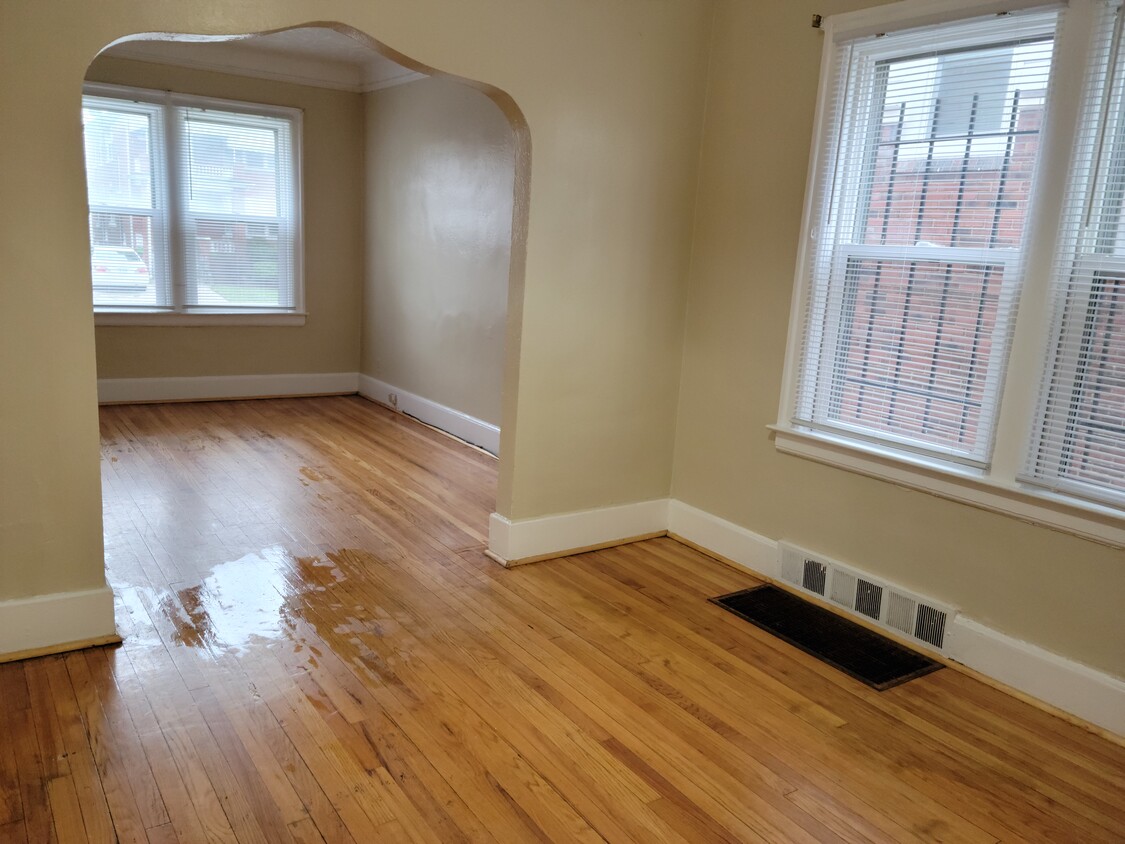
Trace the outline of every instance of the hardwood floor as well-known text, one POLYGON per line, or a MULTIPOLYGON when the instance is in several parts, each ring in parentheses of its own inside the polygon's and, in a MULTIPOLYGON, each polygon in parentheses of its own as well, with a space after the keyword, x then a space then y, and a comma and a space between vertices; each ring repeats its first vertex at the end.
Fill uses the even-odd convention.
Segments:
POLYGON ((434 842, 1003 841, 1125 841, 1125 750, 949 669, 886 692, 874 692, 704 601, 706 597, 751 585, 754 579, 665 538, 506 571, 482 555, 495 480, 494 460, 361 399, 345 398, 112 407, 102 409, 106 559, 124 645, 0 665, 0 842, 434 842))

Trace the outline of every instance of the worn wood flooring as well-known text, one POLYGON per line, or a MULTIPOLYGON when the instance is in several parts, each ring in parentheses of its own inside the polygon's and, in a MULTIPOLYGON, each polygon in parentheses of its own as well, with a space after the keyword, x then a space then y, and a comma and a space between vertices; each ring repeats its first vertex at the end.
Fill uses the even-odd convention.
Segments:
POLYGON ((494 460, 357 397, 112 407, 102 409, 106 559, 125 644, 0 665, 0 842, 501 842, 806 842, 810 841, 1093 842, 1125 840, 1125 750, 949 669, 878 694, 706 602, 707 597, 754 584, 753 578, 665 538, 507 571, 482 555, 496 474, 494 460))

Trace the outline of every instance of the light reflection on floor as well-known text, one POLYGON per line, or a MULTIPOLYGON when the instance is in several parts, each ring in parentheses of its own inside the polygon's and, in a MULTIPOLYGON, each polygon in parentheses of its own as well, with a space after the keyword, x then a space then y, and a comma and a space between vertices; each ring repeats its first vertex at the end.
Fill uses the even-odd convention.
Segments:
POLYGON ((322 562, 317 558, 296 558, 279 545, 214 566, 201 583, 176 590, 175 595, 166 592, 160 600, 161 609, 175 628, 174 641, 178 644, 226 649, 245 648, 253 644, 294 638, 292 612, 300 609, 303 594, 310 591, 323 592, 327 587, 308 581, 297 581, 303 584, 300 590, 294 588, 293 572, 310 567, 329 568, 326 573, 338 582, 346 578, 331 562, 322 562))

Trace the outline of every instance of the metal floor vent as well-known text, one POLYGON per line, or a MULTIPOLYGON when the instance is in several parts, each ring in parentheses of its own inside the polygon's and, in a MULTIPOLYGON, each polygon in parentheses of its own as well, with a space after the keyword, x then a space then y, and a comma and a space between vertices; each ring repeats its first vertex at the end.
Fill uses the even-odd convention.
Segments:
POLYGON ((852 614, 874 621, 939 651, 944 648, 945 637, 956 610, 933 600, 921 597, 835 561, 784 542, 779 542, 779 567, 783 581, 810 593, 823 597, 852 614))
POLYGON ((880 691, 887 689, 942 668, 940 663, 868 628, 777 586, 769 584, 717 597, 710 600, 773 635, 880 691))

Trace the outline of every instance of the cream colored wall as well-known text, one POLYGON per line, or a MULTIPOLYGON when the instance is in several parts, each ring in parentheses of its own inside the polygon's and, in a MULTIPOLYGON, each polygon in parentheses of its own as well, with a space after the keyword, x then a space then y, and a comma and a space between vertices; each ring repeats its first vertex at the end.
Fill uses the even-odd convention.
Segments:
MULTIPOLYGON (((776 453, 763 427, 775 417, 820 45, 808 16, 826 10, 810 1, 720 0, 715 26, 678 418, 674 411, 680 372, 684 301, 711 3, 688 0, 527 0, 518 4, 497 0, 204 0, 175 4, 135 0, 8 0, 0 4, 0 114, 11 116, 0 135, 0 444, 0 599, 95 587, 103 581, 98 467, 94 333, 91 313, 79 103, 83 74, 100 47, 125 34, 150 31, 238 33, 333 19, 378 36, 408 57, 505 90, 526 117, 532 148, 525 257, 518 251, 510 297, 503 426, 499 512, 517 518, 661 497, 669 493, 768 536, 788 538, 956 604, 986 624, 1121 676, 1125 571, 1118 553, 1071 537, 776 453), (677 423, 674 482, 669 459, 677 423)), ((832 11, 861 5, 840 0, 832 11)))
MULTIPOLYGON (((9 117, 0 136, 0 276, 4 305, 0 316, 0 599, 93 586, 102 581, 94 343, 79 108, 83 75, 98 50, 119 37, 138 32, 245 33, 331 19, 373 35, 422 63, 505 90, 525 116, 532 143, 530 189, 519 219, 526 221, 526 258, 517 249, 518 280, 510 291, 509 356, 506 368, 499 511, 515 518, 663 497, 669 492, 684 301, 710 4, 693 0, 523 0, 194 0, 190 3, 155 3, 150 0, 6 0, 0 4, 0 113, 9 117)), ((169 374, 182 372, 169 357, 161 366, 169 374)))
POLYGON ((955 605, 983 624, 1118 676, 1125 676, 1125 612, 1125 554, 1091 542, 776 452, 765 427, 776 419, 822 38, 808 23, 812 13, 871 6, 868 0, 839 2, 830 10, 814 0, 780 3, 725 0, 718 5, 705 129, 689 299, 673 490, 675 497, 766 536, 787 539, 955 605))
POLYGON ((304 280, 308 318, 304 326, 282 327, 99 327, 95 330, 98 376, 105 378, 335 372, 355 372, 359 355, 360 302, 363 272, 363 182, 356 176, 363 171, 363 101, 357 94, 101 56, 89 67, 89 80, 299 108, 303 111, 304 280))
POLYGON ((482 92, 449 79, 433 78, 366 94, 366 218, 367 248, 360 372, 495 425, 500 425, 517 141, 510 124, 497 105, 482 92))

